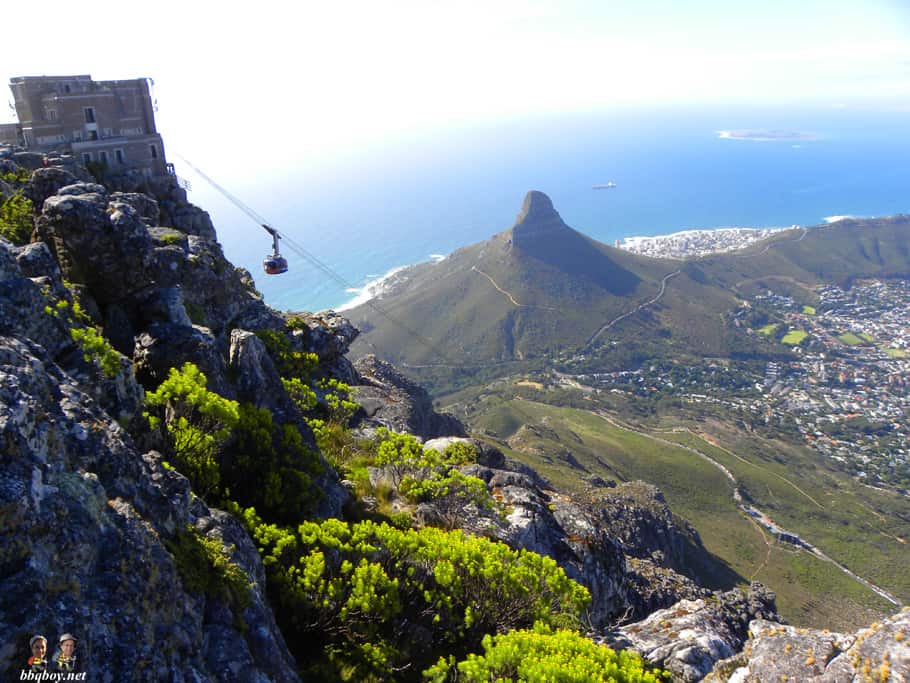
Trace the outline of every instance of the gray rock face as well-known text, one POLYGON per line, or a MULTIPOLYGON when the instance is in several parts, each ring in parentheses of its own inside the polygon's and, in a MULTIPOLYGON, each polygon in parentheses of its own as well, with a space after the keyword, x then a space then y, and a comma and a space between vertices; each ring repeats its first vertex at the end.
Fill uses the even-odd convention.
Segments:
POLYGON ((359 377, 356 399, 363 409, 360 425, 364 427, 382 426, 394 431, 411 433, 426 439, 442 436, 465 436, 465 430, 462 424, 453 416, 436 413, 426 390, 407 379, 390 364, 370 355, 356 361, 354 365, 359 377))
POLYGON ((154 454, 138 455, 126 434, 74 380, 23 343, 5 336, 0 337, 0 524, 4 530, 0 547, 0 627, 6 636, 0 654, 0 672, 16 672, 28 656, 28 639, 34 634, 74 633, 78 639, 78 654, 90 680, 296 680, 294 666, 263 597, 262 568, 254 545, 233 521, 192 499, 185 478, 161 466, 154 454), (210 537, 234 546, 230 558, 247 571, 252 583, 250 606, 244 609, 186 589, 184 579, 164 541, 189 524, 210 537), (236 627, 241 618, 249 626, 245 634, 236 627))
POLYGON ((718 663, 710 676, 705 680, 750 683, 787 680, 791 681, 829 683, 869 681, 910 681, 910 611, 906 610, 854 634, 844 634, 790 627, 759 619, 749 626, 749 639, 742 653, 718 663))
POLYGON ((748 595, 737 589, 698 600, 682 600, 671 607, 654 613, 644 620, 607 633, 602 640, 615 649, 634 649, 648 661, 671 672, 676 680, 688 683, 702 680, 713 668, 716 662, 731 656, 742 648, 750 620, 757 618, 776 618, 773 594, 767 591, 759 584, 752 584, 748 595))
MULTIPOLYGON (((258 407, 270 410, 277 419, 283 422, 297 422, 299 418, 298 411, 282 388, 281 379, 262 341, 254 333, 239 329, 231 331, 229 358, 229 367, 235 377, 234 381, 240 400, 254 404, 258 407)), ((304 428, 303 432, 309 439, 309 447, 316 448, 309 428, 304 428)))
POLYGON ((133 358, 137 376, 144 385, 156 387, 167 378, 170 368, 175 367, 179 368, 186 362, 191 362, 197 366, 207 378, 207 388, 227 398, 236 399, 236 392, 227 379, 227 366, 223 357, 219 351, 215 340, 205 328, 194 327, 163 322, 150 325, 147 330, 137 335, 133 358))
POLYGON ((40 168, 34 171, 23 189, 23 193, 32 203, 35 208, 41 207, 47 198, 54 195, 62 188, 72 185, 77 182, 76 176, 66 170, 58 168, 40 168))
POLYGON ((129 193, 119 192, 115 192, 110 195, 111 201, 123 202, 130 205, 138 214, 145 224, 149 227, 159 226, 160 214, 158 203, 153 197, 145 194, 135 192, 129 193))
POLYGON ((47 199, 37 225, 38 234, 52 249, 66 279, 91 288, 94 297, 100 304, 117 300, 150 286, 153 282, 149 267, 151 263, 152 242, 147 230, 136 212, 128 204, 118 203, 110 206, 103 194, 90 191, 94 186, 82 184, 69 187, 87 190, 83 194, 56 195, 47 199))

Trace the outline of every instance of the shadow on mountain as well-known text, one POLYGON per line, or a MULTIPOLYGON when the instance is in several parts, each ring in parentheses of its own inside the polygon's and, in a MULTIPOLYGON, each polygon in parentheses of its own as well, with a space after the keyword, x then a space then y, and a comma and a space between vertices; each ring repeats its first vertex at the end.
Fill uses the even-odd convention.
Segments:
POLYGON ((543 192, 531 191, 526 195, 523 207, 512 229, 512 244, 522 253, 576 278, 583 278, 609 293, 618 296, 628 295, 633 292, 641 281, 638 276, 619 265, 603 251, 604 247, 566 225, 553 207, 551 200, 543 192))

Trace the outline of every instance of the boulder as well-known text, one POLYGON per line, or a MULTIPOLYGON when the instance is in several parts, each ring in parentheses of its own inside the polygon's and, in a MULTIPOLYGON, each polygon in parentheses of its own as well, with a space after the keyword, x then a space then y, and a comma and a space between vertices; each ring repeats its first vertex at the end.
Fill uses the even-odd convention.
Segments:
POLYGON ((464 436, 466 432, 463 425, 454 416, 436 413, 426 390, 409 380, 390 364, 370 355, 355 361, 354 367, 358 374, 355 397, 362 409, 355 418, 361 428, 373 428, 380 426, 399 432, 409 432, 426 439, 444 436, 464 436))
POLYGON ((122 202, 130 205, 137 213, 145 224, 149 227, 154 227, 159 225, 160 213, 158 202, 152 197, 142 193, 132 192, 128 193, 122 192, 115 192, 110 195, 110 200, 116 202, 122 202))
POLYGON ((77 178, 66 170, 50 167, 48 168, 40 168, 33 172, 29 180, 23 188, 23 193, 32 203, 35 208, 39 209, 47 198, 53 196, 62 188, 72 185, 77 182, 77 178))
POLYGON ((64 189, 85 191, 81 194, 56 195, 47 199, 37 223, 37 230, 41 240, 48 244, 57 259, 65 279, 89 287, 95 300, 100 304, 118 300, 152 285, 153 281, 149 269, 153 245, 147 229, 133 208, 123 202, 109 205, 105 195, 91 191, 96 188, 89 184, 77 184, 64 189))
POLYGON ((787 680, 791 681, 829 683, 866 680, 909 681, 910 674, 910 611, 906 610, 853 634, 846 634, 787 626, 758 618, 749 625, 749 639, 741 653, 718 663, 706 680, 745 683, 787 680))
POLYGON ((236 399, 236 391, 227 378, 227 367, 225 361, 218 348, 215 340, 206 328, 187 326, 166 322, 152 324, 136 337, 133 359, 139 381, 146 387, 156 387, 166 379, 171 368, 180 368, 185 362, 193 362, 207 378, 207 388, 227 398, 236 399))
POLYGON ((738 589, 695 600, 685 599, 666 609, 655 612, 642 621, 608 631, 597 639, 615 649, 633 649, 653 665, 669 671, 675 680, 690 683, 702 680, 720 660, 730 657, 741 649, 748 635, 748 625, 754 618, 777 620, 773 594, 759 584, 752 584, 747 594, 738 589))

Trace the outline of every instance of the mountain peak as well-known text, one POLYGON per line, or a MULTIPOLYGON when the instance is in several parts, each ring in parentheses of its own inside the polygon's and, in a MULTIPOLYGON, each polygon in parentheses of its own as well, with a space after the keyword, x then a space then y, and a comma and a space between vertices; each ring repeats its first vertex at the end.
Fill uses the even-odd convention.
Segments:
POLYGON ((513 238, 517 243, 521 243, 523 239, 528 238, 532 239, 541 236, 564 230, 569 230, 554 207, 552 202, 547 195, 539 191, 531 190, 526 195, 520 212, 512 229, 513 233, 513 238))
POLYGON ((521 211, 516 220, 516 225, 530 221, 536 221, 543 218, 558 217, 558 213, 556 212, 550 199, 545 193, 535 190, 530 190, 525 197, 521 211))

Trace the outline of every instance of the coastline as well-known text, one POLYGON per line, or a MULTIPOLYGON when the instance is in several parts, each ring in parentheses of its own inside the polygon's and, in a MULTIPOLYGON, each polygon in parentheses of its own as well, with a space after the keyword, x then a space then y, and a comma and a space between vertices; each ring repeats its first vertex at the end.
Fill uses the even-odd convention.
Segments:
POLYGON ((799 228, 798 224, 787 227, 753 228, 749 227, 721 227, 710 229, 692 229, 679 231, 665 235, 628 237, 615 241, 614 247, 630 252, 653 257, 681 259, 739 250, 779 232, 799 228))
POLYGON ((429 255, 428 259, 420 262, 398 266, 393 268, 380 277, 367 281, 362 287, 345 290, 351 294, 356 294, 352 299, 333 309, 337 312, 343 312, 364 304, 373 299, 379 297, 390 289, 401 280, 402 272, 419 265, 430 263, 439 263, 445 259, 447 255, 434 253, 429 255))

